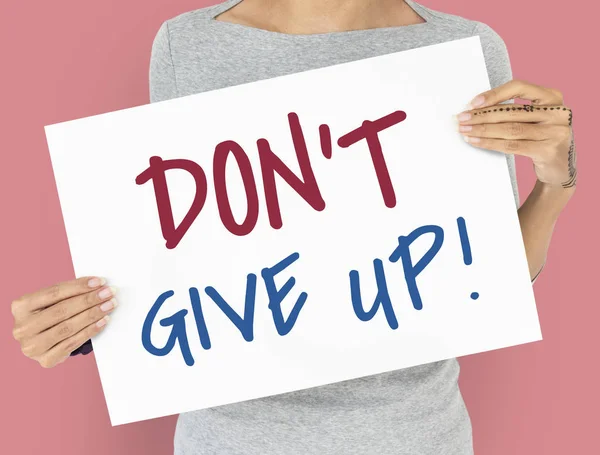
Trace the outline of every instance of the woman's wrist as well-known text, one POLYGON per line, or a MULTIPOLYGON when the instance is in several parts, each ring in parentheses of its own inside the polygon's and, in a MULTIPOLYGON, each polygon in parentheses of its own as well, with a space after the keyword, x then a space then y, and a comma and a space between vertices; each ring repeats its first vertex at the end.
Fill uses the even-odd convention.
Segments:
POLYGON ((575 192, 576 186, 565 188, 560 185, 553 185, 537 180, 530 196, 540 199, 544 204, 548 206, 549 214, 551 214, 555 217, 557 217, 571 199, 575 192))

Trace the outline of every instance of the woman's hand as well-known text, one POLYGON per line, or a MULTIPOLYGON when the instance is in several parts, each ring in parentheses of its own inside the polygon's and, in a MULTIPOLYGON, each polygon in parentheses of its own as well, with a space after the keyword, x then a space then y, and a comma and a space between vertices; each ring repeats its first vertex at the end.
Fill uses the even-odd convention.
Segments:
POLYGON ((39 362, 41 366, 48 368, 53 367, 69 358, 70 354, 91 338, 103 330, 109 318, 108 314, 115 308, 114 289, 106 286, 104 279, 93 277, 86 277, 56 285, 24 296, 14 301, 11 308, 15 320, 13 332, 13 336, 20 344, 23 353, 28 357, 39 362))
POLYGON ((474 98, 471 102, 468 110, 458 115, 459 131, 468 143, 480 148, 506 153, 526 156, 532 159, 538 180, 553 187, 574 188, 577 179, 576 158, 572 130, 572 110, 563 105, 563 96, 559 91, 516 80, 514 80, 492 90, 483 93, 474 98), (531 105, 507 104, 499 104, 505 101, 517 98, 531 100, 531 105))

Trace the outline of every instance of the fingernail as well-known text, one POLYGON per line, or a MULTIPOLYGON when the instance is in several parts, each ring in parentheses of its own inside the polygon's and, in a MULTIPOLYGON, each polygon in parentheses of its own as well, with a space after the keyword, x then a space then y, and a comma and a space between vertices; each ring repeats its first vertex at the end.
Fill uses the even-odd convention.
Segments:
POLYGON ((459 131, 462 132, 468 132, 472 130, 473 128, 472 126, 468 125, 460 125, 459 127, 459 131))
POLYGON ((463 136, 465 142, 472 143, 476 143, 480 142, 480 138, 476 137, 463 136))
POLYGON ((116 293, 116 290, 113 286, 105 288, 98 292, 98 296, 100 299, 104 299, 108 298, 112 296, 116 293))
POLYGON ((90 279, 87 284, 89 288, 94 288, 98 287, 102 285, 106 282, 104 278, 101 278, 95 277, 91 279, 90 279))
POLYGON ((471 115, 470 113, 464 112, 457 115, 457 118, 459 122, 466 121, 470 120, 472 116, 471 115))
POLYGON ((472 109, 481 106, 485 103, 485 98, 481 95, 479 95, 473 99, 469 104, 470 109, 472 109))
POLYGON ((115 299, 112 299, 104 303, 100 306, 100 308, 103 312, 107 312, 111 310, 117 306, 117 303, 115 299))
POLYGON ((102 327, 107 324, 107 323, 109 320, 110 319, 108 315, 106 316, 105 316, 100 320, 96 323, 97 328, 98 327, 102 327))

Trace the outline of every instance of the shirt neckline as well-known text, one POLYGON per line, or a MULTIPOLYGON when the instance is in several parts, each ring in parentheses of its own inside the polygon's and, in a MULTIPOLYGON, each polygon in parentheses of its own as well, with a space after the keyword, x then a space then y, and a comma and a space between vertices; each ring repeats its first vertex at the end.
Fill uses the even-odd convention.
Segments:
POLYGON ((273 31, 231 22, 216 20, 217 16, 227 11, 235 6, 243 0, 227 0, 214 6, 208 17, 209 22, 215 26, 226 28, 250 35, 275 38, 282 40, 317 40, 341 38, 356 38, 385 33, 394 33, 421 30, 429 28, 435 20, 435 16, 424 7, 413 0, 405 0, 408 6, 414 10, 417 14, 423 18, 425 22, 414 24, 386 27, 321 33, 307 34, 292 34, 273 31))

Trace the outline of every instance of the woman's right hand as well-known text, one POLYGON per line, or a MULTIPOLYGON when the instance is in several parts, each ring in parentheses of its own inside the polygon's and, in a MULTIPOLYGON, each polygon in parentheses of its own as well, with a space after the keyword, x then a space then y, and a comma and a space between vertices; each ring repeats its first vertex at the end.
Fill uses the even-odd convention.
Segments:
POLYGON ((104 329, 109 319, 108 315, 116 307, 115 290, 105 285, 105 280, 97 277, 85 277, 46 288, 19 298, 13 302, 11 307, 14 320, 13 336, 20 343, 22 352, 28 357, 38 362, 42 367, 51 368, 66 360, 73 351, 104 329))

